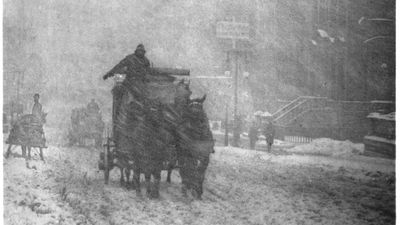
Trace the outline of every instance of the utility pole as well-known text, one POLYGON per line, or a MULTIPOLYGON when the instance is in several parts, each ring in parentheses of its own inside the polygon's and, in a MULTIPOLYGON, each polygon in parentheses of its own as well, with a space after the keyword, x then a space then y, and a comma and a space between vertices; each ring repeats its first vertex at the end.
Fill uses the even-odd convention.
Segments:
POLYGON ((234 68, 235 72, 234 76, 234 112, 233 114, 234 118, 233 123, 234 121, 233 130, 233 146, 238 148, 239 144, 240 135, 238 116, 238 91, 239 61, 239 50, 236 45, 238 40, 249 40, 249 23, 235 22, 235 17, 232 17, 232 21, 221 21, 217 22, 216 31, 217 29, 217 38, 226 39, 230 39, 232 42, 232 48, 230 51, 234 55, 235 59, 235 64, 234 68))
POLYGON ((239 120, 237 111, 238 103, 238 56, 239 58, 238 53, 235 48, 234 50, 233 48, 233 52, 235 55, 235 65, 234 92, 234 120, 233 139, 233 146, 235 147, 239 147, 240 134, 239 125, 239 120))
POLYGON ((228 123, 229 121, 228 116, 229 118, 228 109, 228 105, 226 102, 225 117, 225 136, 224 145, 227 146, 228 146, 229 142, 229 138, 228 123))
POLYGON ((348 14, 349 6, 349 1, 346 1, 345 4, 346 4, 345 19, 345 25, 346 29, 345 40, 346 41, 345 45, 344 64, 344 82, 343 86, 344 90, 344 98, 343 100, 347 101, 348 99, 347 87, 348 87, 347 83, 347 79, 348 75, 347 76, 348 70, 348 52, 349 34, 349 12, 348 14))

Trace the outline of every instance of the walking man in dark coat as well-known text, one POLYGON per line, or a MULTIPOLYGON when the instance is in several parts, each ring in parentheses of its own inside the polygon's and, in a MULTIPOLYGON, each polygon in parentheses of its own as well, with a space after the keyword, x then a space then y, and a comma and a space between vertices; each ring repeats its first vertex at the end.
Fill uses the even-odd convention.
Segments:
POLYGON ((267 149, 268 152, 272 152, 271 151, 274 140, 275 132, 275 130, 272 119, 269 119, 265 127, 264 134, 266 139, 267 149))

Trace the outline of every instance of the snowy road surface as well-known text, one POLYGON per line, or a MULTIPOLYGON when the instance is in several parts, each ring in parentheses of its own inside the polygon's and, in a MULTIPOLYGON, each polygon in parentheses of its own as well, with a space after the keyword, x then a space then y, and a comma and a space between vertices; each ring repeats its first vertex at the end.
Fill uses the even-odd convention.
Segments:
POLYGON ((109 185, 104 185, 103 174, 97 169, 98 149, 48 147, 45 151, 46 163, 39 161, 37 156, 26 165, 24 160, 16 155, 4 160, 4 224, 228 224, 232 225, 241 224, 394 224, 395 212, 394 160, 356 156, 347 159, 321 156, 277 155, 241 149, 218 147, 212 156, 204 184, 205 192, 201 201, 181 197, 179 172, 174 171, 171 185, 165 182, 166 175, 163 171, 161 187, 161 198, 157 200, 136 197, 135 191, 120 187, 118 170, 113 171, 109 185))

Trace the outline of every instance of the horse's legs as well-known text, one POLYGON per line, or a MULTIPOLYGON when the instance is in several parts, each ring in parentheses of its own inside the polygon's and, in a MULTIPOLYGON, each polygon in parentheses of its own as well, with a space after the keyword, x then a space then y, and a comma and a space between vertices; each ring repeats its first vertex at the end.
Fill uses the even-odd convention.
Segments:
POLYGON ((167 176, 167 180, 165 180, 169 183, 171 183, 171 175, 174 165, 173 164, 169 162, 168 164, 167 173, 168 171, 167 176))
POLYGON ((149 197, 151 197, 151 172, 150 174, 147 170, 145 173, 145 181, 146 191, 146 195, 149 197))
POLYGON ((9 144, 8 148, 5 155, 5 158, 8 158, 11 152, 12 144, 9 144))
POLYGON ((136 188, 136 195, 139 196, 141 195, 140 180, 140 172, 141 172, 139 167, 135 166, 134 169, 133 182, 136 188))
POLYGON ((27 147, 28 151, 28 159, 31 159, 31 147, 29 146, 27 147))
POLYGON ((123 172, 124 169, 121 165, 120 170, 120 185, 123 186, 125 182, 124 177, 124 170, 123 172))
POLYGON ((184 160, 186 159, 182 157, 182 159, 178 161, 180 161, 179 175, 180 174, 182 182, 181 192, 184 197, 188 196, 187 195, 188 184, 187 165, 187 160, 184 160))
POLYGON ((43 153, 43 149, 41 148, 39 148, 40 153, 40 157, 43 162, 44 160, 43 153))
POLYGON ((159 170, 157 170, 153 172, 153 176, 154 180, 153 189, 151 195, 152 198, 159 198, 159 187, 161 176, 161 169, 159 170))
POLYGON ((129 190, 130 186, 129 184, 131 183, 129 182, 130 176, 130 168, 128 167, 126 168, 125 169, 126 182, 126 186, 129 190))
POLYGON ((268 152, 271 152, 272 147, 272 143, 269 142, 268 145, 268 152))
POLYGON ((22 156, 25 157, 26 157, 26 146, 22 145, 21 144, 22 156))
POLYGON ((187 190, 188 188, 186 183, 187 182, 183 183, 183 180, 182 183, 181 192, 184 197, 187 197, 187 190))

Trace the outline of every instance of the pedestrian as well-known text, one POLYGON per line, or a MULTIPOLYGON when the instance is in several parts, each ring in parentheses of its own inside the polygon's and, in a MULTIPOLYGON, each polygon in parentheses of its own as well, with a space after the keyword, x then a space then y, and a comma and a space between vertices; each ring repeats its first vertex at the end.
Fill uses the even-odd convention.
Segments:
POLYGON ((267 149, 268 152, 271 152, 273 143, 274 142, 275 130, 274 125, 272 119, 269 119, 266 125, 264 130, 264 134, 266 139, 267 149))
POLYGON ((240 147, 241 142, 240 139, 240 135, 242 131, 242 117, 239 115, 238 114, 235 118, 236 122, 234 126, 233 135, 233 146, 236 147, 240 147))

